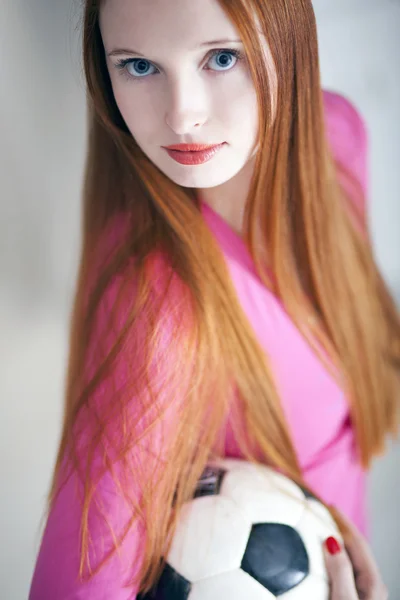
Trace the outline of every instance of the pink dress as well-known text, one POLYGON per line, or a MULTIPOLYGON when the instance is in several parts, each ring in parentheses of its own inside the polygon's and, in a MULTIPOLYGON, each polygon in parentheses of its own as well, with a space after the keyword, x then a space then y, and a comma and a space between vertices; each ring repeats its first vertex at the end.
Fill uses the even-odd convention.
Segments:
MULTIPOLYGON (((347 401, 340 389, 293 324, 279 301, 263 285, 256 273, 252 259, 243 241, 227 223, 206 204, 202 204, 202 214, 224 253, 237 293, 244 310, 271 362, 287 419, 306 481, 327 503, 337 506, 366 534, 367 528, 365 487, 366 475, 358 461, 347 401)), ((135 600, 137 591, 125 588, 124 584, 132 574, 131 558, 136 557, 139 566, 144 533, 143 529, 134 531, 124 539, 120 560, 115 554, 89 583, 80 583, 77 578, 79 561, 79 526, 81 507, 74 487, 79 484, 72 476, 52 509, 45 527, 32 579, 29 600, 135 600)), ((366 191, 366 133, 361 117, 347 100, 334 93, 324 92, 328 135, 334 155, 348 166, 366 191)), ((116 532, 120 533, 129 516, 129 512, 116 493, 110 478, 105 475, 99 487, 108 515, 116 532)), ((111 544, 110 534, 99 514, 92 510, 89 516, 90 530, 94 542, 91 551, 92 566, 101 561, 111 544)), ((240 453, 229 430, 225 442, 226 456, 240 457, 240 453)), ((170 321, 167 314, 163 324, 165 328, 165 348, 159 350, 160 361, 168 355, 168 338, 174 334, 168 327, 170 321)), ((107 316, 107 308, 114 300, 118 282, 109 289, 103 304, 103 316, 107 316)), ((122 365, 114 376, 116 381, 123 385, 124 373, 122 365)), ((102 398, 107 398, 107 383, 100 393, 102 398)))

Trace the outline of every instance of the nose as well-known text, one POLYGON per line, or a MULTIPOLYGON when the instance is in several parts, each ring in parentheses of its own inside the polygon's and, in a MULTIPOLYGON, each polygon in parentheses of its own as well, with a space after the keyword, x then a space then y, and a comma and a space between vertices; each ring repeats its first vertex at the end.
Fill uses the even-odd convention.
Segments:
POLYGON ((181 136, 186 133, 202 125, 207 119, 209 109, 205 89, 199 84, 194 82, 192 78, 185 77, 175 78, 168 91, 167 96, 167 107, 165 115, 165 120, 167 124, 174 132, 177 136, 181 136))

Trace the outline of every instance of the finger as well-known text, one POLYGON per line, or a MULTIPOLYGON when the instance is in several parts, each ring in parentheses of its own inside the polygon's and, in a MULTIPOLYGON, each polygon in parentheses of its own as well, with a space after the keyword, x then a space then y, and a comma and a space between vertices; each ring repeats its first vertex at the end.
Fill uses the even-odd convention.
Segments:
POLYGON ((346 540, 345 547, 353 566, 354 571, 362 576, 362 578, 368 582, 370 586, 377 585, 380 580, 380 574, 375 560, 371 550, 365 538, 354 524, 344 515, 340 512, 342 518, 349 529, 351 535, 346 540))
POLYGON ((356 587, 364 600, 388 600, 389 596, 388 590, 382 580, 377 564, 370 548, 365 538, 353 523, 340 511, 338 511, 343 520, 349 529, 350 535, 346 540, 345 547, 350 559, 355 573, 356 587))
POLYGON ((331 588, 330 600, 358 600, 359 598, 356 588, 353 573, 352 565, 349 557, 344 549, 340 545, 338 541, 333 538, 328 538, 323 546, 324 557, 331 588), (333 554, 335 543, 336 542, 337 551, 333 554))

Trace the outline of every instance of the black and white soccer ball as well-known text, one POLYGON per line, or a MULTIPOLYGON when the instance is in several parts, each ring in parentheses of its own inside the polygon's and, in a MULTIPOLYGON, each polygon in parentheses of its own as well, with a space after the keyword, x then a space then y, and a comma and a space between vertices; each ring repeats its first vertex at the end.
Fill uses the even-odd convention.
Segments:
POLYGON ((315 498, 292 481, 268 467, 234 459, 223 459, 208 465, 199 481, 194 499, 183 506, 166 564, 156 589, 144 595, 137 596, 139 600, 251 600, 329 600, 329 588, 322 547, 323 542, 330 534, 343 541, 337 527, 328 510, 315 498))

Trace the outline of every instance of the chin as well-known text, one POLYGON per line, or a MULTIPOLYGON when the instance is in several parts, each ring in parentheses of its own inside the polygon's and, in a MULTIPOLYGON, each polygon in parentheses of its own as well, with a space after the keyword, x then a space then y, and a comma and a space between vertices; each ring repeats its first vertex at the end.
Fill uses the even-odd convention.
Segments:
POLYGON ((202 189, 211 188, 219 186, 225 183, 232 178, 232 175, 228 175, 224 177, 219 173, 212 174, 199 176, 200 175, 189 175, 185 177, 171 176, 167 173, 166 173, 170 178, 172 180, 178 185, 189 188, 197 188, 202 189))

